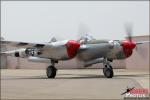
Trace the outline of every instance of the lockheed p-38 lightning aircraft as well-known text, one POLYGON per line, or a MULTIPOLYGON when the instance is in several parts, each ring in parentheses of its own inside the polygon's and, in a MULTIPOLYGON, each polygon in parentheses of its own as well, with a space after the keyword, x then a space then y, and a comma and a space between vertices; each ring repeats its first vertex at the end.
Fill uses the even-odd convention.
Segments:
POLYGON ((125 59, 131 56, 133 51, 133 49, 135 49, 137 45, 145 43, 147 43, 150 41, 143 41, 135 42, 132 40, 131 31, 129 28, 127 31, 128 36, 127 39, 123 40, 97 40, 92 37, 91 36, 86 34, 79 39, 77 40, 72 40, 56 41, 53 37, 52 41, 51 41, 47 43, 37 43, 21 42, 11 41, 1 40, 1 44, 3 45, 7 45, 15 47, 18 47, 18 49, 12 51, 8 51, 2 52, 0 53, 4 54, 17 57, 27 58, 31 61, 45 61, 49 60, 51 64, 47 67, 46 72, 48 78, 55 78, 57 70, 55 67, 55 64, 59 62, 60 60, 63 61, 75 58, 80 62, 83 62, 79 65, 85 67, 90 66, 94 64, 101 63, 103 63, 104 66, 103 69, 104 76, 108 78, 112 78, 114 76, 113 67, 111 66, 111 62, 115 59, 125 59))

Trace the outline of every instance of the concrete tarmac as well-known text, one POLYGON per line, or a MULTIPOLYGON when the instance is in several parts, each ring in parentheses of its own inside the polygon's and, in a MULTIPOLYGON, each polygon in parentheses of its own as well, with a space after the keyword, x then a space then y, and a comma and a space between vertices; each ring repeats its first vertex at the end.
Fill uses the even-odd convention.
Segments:
POLYGON ((15 69, 2 69, 1 72, 1 99, 122 99, 126 96, 125 95, 121 95, 121 93, 125 92, 127 87, 144 88, 148 88, 149 90, 149 72, 141 71, 131 71, 123 69, 115 69, 114 72, 115 76, 111 79, 108 79, 103 76, 103 73, 101 69, 83 69, 63 70, 59 70, 57 71, 57 75, 55 79, 47 79, 46 75, 45 70, 41 70, 15 69))

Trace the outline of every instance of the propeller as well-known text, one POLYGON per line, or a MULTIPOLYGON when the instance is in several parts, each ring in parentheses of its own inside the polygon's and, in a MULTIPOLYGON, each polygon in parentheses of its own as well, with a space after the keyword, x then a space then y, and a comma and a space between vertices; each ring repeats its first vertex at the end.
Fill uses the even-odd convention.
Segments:
POLYGON ((150 42, 148 41, 143 41, 137 42, 133 41, 133 32, 132 28, 133 30, 133 25, 130 23, 131 24, 127 23, 129 24, 125 24, 125 28, 127 36, 127 39, 122 41, 122 45, 124 50, 125 56, 127 57, 131 56, 133 50, 135 47, 135 49, 140 56, 142 57, 143 55, 144 49, 140 49, 139 51, 138 46, 139 44, 148 43, 150 42))
MULTIPOLYGON (((77 39, 76 40, 81 44, 88 42, 87 41, 93 40, 96 38, 94 38, 90 35, 91 33, 91 31, 89 27, 84 23, 80 22, 78 29, 77 39)), ((78 68, 82 68, 84 66, 81 66, 85 63, 79 59, 81 58, 77 56, 75 60, 78 68)))
POLYGON ((125 56, 128 57, 132 55, 132 52, 135 47, 136 47, 136 43, 132 40, 132 33, 133 35, 132 29, 132 25, 130 24, 126 24, 125 27, 126 33, 127 35, 127 39, 126 39, 122 41, 121 40, 121 45, 122 45, 125 56))
POLYGON ((90 35, 91 33, 91 31, 87 25, 83 23, 80 23, 77 36, 77 41, 81 43, 82 45, 82 43, 86 43, 86 42, 91 40, 95 40, 95 38, 94 38, 90 35))
POLYGON ((82 23, 80 23, 79 26, 78 30, 77 39, 78 40, 84 36, 85 35, 90 33, 90 30, 86 24, 82 23))
POLYGON ((125 24, 126 34, 127 34, 127 38, 131 43, 132 41, 133 32, 132 28, 133 30, 133 25, 131 24, 125 24))
MULTIPOLYGON (((88 32, 89 32, 89 28, 85 25, 86 24, 80 23, 78 31, 77 38, 76 40, 69 40, 66 44, 68 55, 71 59, 72 58, 75 57, 80 47, 81 43, 80 39, 81 40, 84 39, 88 32)), ((77 62, 78 64, 78 61, 77 62)))

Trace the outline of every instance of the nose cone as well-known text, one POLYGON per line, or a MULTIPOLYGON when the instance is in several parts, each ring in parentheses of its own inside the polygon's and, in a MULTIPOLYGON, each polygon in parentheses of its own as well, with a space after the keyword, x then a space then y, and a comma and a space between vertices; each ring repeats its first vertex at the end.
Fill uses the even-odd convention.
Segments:
POLYGON ((122 42, 122 46, 126 49, 131 49, 131 50, 135 48, 136 47, 136 43, 134 42, 132 42, 125 40, 123 41, 122 42))
POLYGON ((131 42, 126 40, 124 40, 123 42, 122 40, 122 45, 125 56, 126 57, 130 57, 132 54, 132 50, 136 47, 136 43, 132 41, 131 42))
POLYGON ((69 40, 66 44, 67 51, 69 58, 72 58, 76 56, 77 52, 80 47, 80 43, 76 42, 78 41, 73 40, 69 40))

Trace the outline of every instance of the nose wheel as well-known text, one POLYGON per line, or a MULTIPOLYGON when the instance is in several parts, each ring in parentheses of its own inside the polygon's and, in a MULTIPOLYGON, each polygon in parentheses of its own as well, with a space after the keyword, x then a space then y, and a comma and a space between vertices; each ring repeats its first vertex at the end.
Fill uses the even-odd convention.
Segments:
POLYGON ((103 72, 105 77, 108 78, 112 78, 114 75, 113 69, 109 62, 107 60, 105 63, 104 61, 104 65, 103 72))

